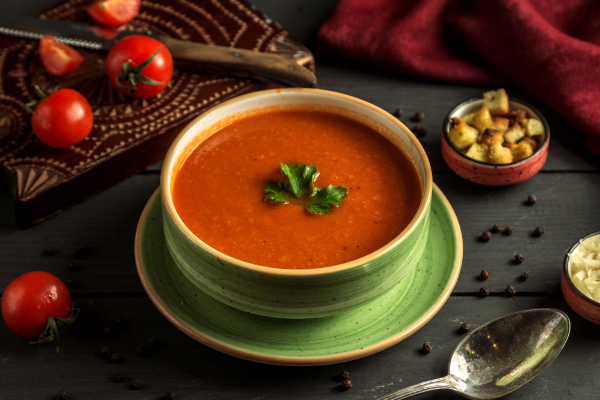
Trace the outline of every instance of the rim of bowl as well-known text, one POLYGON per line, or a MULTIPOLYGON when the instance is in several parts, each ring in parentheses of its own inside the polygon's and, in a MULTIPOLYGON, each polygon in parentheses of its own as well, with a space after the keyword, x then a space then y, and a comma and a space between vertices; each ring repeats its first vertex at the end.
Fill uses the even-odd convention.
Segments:
POLYGON ((366 101, 345 94, 319 89, 297 88, 282 88, 259 91, 239 96, 219 104, 206 111, 188 123, 173 141, 166 154, 161 172, 161 196, 166 208, 175 224, 186 236, 190 240, 203 250, 219 259, 238 267, 269 275, 305 277, 328 274, 350 269, 369 262, 386 253, 403 241, 415 228, 425 216, 425 211, 431 202, 433 186, 432 170, 426 152, 414 134, 399 120, 384 110, 366 101), (201 120, 217 110, 238 102, 252 98, 274 95, 279 95, 283 92, 299 92, 334 97, 359 104, 385 117, 389 120, 408 136, 423 161, 425 186, 423 190, 424 195, 418 209, 409 224, 392 240, 377 250, 358 259, 344 263, 321 268, 307 269, 286 269, 257 265, 234 258, 213 248, 194 235, 180 218, 173 203, 168 183, 168 166, 177 161, 174 157, 175 150, 188 132, 201 120))
POLYGON ((568 265, 570 258, 571 253, 579 246, 582 241, 591 237, 600 235, 600 231, 596 231, 585 236, 581 238, 575 243, 570 247, 565 256, 563 262, 563 274, 567 282, 570 287, 578 296, 596 306, 600 308, 600 303, 588 297, 581 292, 573 283, 569 274, 568 265))
POLYGON ((450 116, 458 109, 474 101, 483 100, 483 99, 479 97, 477 98, 470 98, 460 103, 450 110, 444 119, 443 126, 443 135, 450 148, 464 159, 477 164, 485 166, 490 166, 496 168, 508 167, 523 164, 530 161, 538 155, 548 146, 550 135, 550 128, 545 118, 540 111, 528 103, 519 99, 513 98, 509 98, 509 102, 514 102, 522 105, 530 109, 540 120, 543 124, 546 133, 543 141, 541 145, 531 156, 519 161, 507 164, 497 164, 475 160, 468 157, 457 149, 449 138, 448 135, 449 131, 448 128, 450 121, 450 116))

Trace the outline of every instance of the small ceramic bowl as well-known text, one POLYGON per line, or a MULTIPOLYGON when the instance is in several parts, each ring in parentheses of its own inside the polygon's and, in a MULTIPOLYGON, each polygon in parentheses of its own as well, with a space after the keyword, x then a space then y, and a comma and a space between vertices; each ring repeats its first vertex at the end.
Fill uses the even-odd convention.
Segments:
POLYGON ((428 158, 416 137, 396 118, 372 104, 343 94, 314 89, 276 89, 248 94, 226 101, 203 114, 189 124, 173 142, 166 156, 161 172, 161 191, 165 236, 168 249, 176 264, 192 283, 211 296, 231 306, 260 315, 283 318, 308 318, 332 315, 356 308, 372 301, 388 292, 413 270, 423 251, 427 240, 433 180, 428 158), (185 225, 175 209, 171 195, 173 178, 180 164, 193 148, 224 125, 241 116, 272 110, 295 108, 329 111, 361 122, 379 131, 403 151, 414 164, 422 183, 421 203, 415 216, 405 230, 389 243, 377 251, 361 258, 344 264, 317 269, 291 270, 264 267, 235 259, 212 248, 195 236, 185 225))
POLYGON ((477 161, 468 157, 453 146, 448 137, 452 117, 463 117, 481 108, 483 103, 483 98, 475 98, 460 103, 448 113, 443 123, 442 132, 442 154, 445 161, 450 168, 460 176, 475 183, 491 186, 503 186, 515 184, 529 179, 541 170, 547 158, 550 136, 550 130, 546 120, 540 112, 530 105, 520 100, 510 99, 510 111, 525 110, 529 117, 535 117, 543 123, 545 131, 545 137, 539 148, 535 151, 533 155, 523 160, 508 164, 496 164, 477 161))
POLYGON ((568 250, 563 262, 561 282, 561 290, 566 301, 575 312, 584 318, 596 324, 600 324, 600 304, 586 296, 576 288, 569 274, 569 255, 574 252, 580 244, 580 242, 594 236, 600 235, 600 231, 589 234, 582 238, 568 250))

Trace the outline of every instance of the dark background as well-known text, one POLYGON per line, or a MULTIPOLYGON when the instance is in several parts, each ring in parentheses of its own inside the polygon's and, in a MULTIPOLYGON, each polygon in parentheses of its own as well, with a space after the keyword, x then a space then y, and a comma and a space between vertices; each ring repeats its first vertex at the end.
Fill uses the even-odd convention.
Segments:
MULTIPOLYGON (((133 242, 138 218, 148 198, 159 185, 160 164, 150 168, 44 222, 24 231, 15 228, 11 199, 5 194, 0 195, 0 291, 19 275, 32 270, 46 270, 66 282, 73 277, 82 282, 82 288, 70 290, 82 308, 81 321, 61 333, 61 352, 57 355, 52 345, 30 346, 0 322, 0 399, 52 399, 58 390, 67 389, 72 399, 160 399, 166 390, 174 390, 178 399, 323 399, 328 398, 373 399, 409 385, 446 375, 449 356, 463 336, 456 332, 463 321, 474 327, 513 311, 541 307, 560 308, 572 318, 572 334, 562 354, 543 374, 506 399, 595 399, 600 395, 600 327, 577 316, 565 303, 560 292, 561 263, 567 249, 582 236, 600 229, 600 160, 586 152, 583 135, 544 104, 515 87, 506 87, 510 95, 531 103, 545 115, 551 127, 550 155, 544 169, 533 179, 515 186, 495 188, 475 185, 458 177, 445 165, 440 152, 440 135, 443 118, 457 102, 480 95, 493 87, 442 84, 411 79, 326 54, 317 54, 317 74, 320 88, 345 93, 370 102, 391 112, 400 106, 404 111, 403 121, 411 128, 410 115, 421 110, 427 116, 421 124, 429 131, 426 147, 434 172, 434 179, 453 205, 461 224, 464 242, 464 263, 457 286, 445 306, 427 325, 405 341, 378 354, 342 364, 316 367, 283 367, 258 364, 219 353, 183 335, 158 312, 144 292, 134 267, 133 242), (70 250, 85 243, 95 250, 94 256, 82 262, 83 271, 72 273, 66 270, 70 250), (515 235, 496 238, 484 245, 477 238, 495 223, 515 226, 515 235), (146 358, 137 357, 134 350, 154 335, 168 346, 146 358), (127 385, 111 382, 112 377, 120 369, 145 382, 141 391, 131 391, 127 385), (102 327, 114 324, 118 317, 129 323, 116 339, 107 340, 99 333, 102 327), (99 356, 100 347, 109 344, 123 355, 123 363, 115 367, 99 356), (335 377, 342 369, 350 372, 354 387, 346 392, 338 391, 335 377), (476 279, 482 268, 493 274, 485 284, 493 294, 484 300, 476 295, 483 284, 476 279), (39 256, 48 245, 57 248, 60 254, 47 258, 39 256), (434 345, 433 353, 424 356, 418 351, 426 340, 434 345), (529 235, 536 226, 545 226, 546 234, 540 239, 529 235), (526 262, 516 267, 511 261, 516 253, 525 254, 526 262), (536 194, 539 200, 533 208, 523 203, 529 194, 536 194), (514 285, 518 293, 512 298, 503 296, 504 287, 514 285), (517 280, 523 270, 531 273, 526 282, 517 280)), ((260 0, 252 3, 313 50, 317 29, 335 7, 334 0, 260 0)), ((0 1, 0 12, 31 14, 57 3, 51 0, 0 1)), ((452 393, 436 392, 418 397, 422 399, 457 399, 452 393)))

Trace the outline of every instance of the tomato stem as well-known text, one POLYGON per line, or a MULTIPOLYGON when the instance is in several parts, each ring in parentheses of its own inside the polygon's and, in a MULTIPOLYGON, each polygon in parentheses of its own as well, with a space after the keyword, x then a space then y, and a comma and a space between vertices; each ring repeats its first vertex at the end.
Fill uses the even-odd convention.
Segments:
POLYGON ((38 344, 50 342, 54 341, 56 345, 57 354, 59 351, 59 334, 58 327, 66 325, 70 325, 74 323, 79 314, 80 310, 79 308, 75 308, 73 303, 70 313, 69 317, 65 318, 58 318, 50 317, 48 320, 47 325, 44 331, 40 336, 37 341, 29 342, 31 344, 38 344))
POLYGON ((47 96, 43 91, 38 85, 35 85, 34 87, 38 94, 42 99, 46 97, 47 96))
POLYGON ((115 83, 117 87, 124 90, 128 90, 131 95, 135 94, 137 87, 137 82, 155 86, 164 84, 165 82, 156 81, 143 75, 142 72, 153 60, 163 47, 162 44, 158 49, 141 64, 134 68, 129 62, 123 63, 121 67, 121 74, 115 78, 115 83), (127 82, 129 85, 125 85, 120 82, 127 82))
MULTIPOLYGON (((27 111, 33 115, 35 115, 33 108, 41 101, 39 100, 35 100, 33 101, 25 104, 25 107, 27 111)), ((47 94, 38 86, 40 85, 35 85, 34 87, 38 95, 43 99, 47 97, 47 94)), ((54 91, 58 90, 58 87, 55 87, 55 89, 50 91, 48 94, 52 94, 54 91)))

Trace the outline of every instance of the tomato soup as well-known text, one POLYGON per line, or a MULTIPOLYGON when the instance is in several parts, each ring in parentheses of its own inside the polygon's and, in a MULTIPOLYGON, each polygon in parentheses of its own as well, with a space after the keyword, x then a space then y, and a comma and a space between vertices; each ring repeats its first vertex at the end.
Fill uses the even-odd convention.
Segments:
POLYGON ((351 119, 331 113, 296 109, 271 111, 238 119, 216 132, 193 149, 175 173, 172 189, 174 206, 185 225, 200 239, 213 248, 236 259, 263 266, 288 269, 320 268, 352 261, 375 251, 387 244, 403 231, 414 217, 422 199, 422 187, 416 169, 406 155, 379 133, 367 126, 351 119), (316 166, 320 173, 314 185, 322 189, 330 185, 347 187, 348 191, 340 206, 327 215, 313 215, 297 204, 274 204, 263 201, 265 184, 288 179, 281 170, 280 163, 296 163, 316 166))

